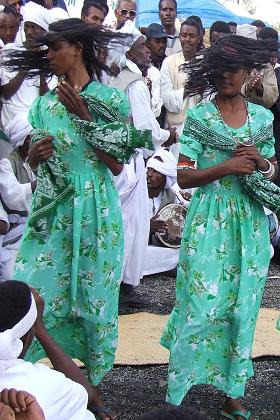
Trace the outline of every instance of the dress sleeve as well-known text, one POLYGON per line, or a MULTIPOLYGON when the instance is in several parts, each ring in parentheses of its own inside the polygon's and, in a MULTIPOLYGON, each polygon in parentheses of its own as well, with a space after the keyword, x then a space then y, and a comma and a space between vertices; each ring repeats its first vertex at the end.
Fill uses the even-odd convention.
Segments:
MULTIPOLYGON (((261 107, 262 115, 261 113, 262 119, 265 118, 265 125, 267 129, 267 136, 264 140, 263 138, 258 142, 257 140, 256 145, 262 157, 268 159, 274 156, 275 154, 275 139, 273 135, 273 115, 269 110, 265 110, 261 107)), ((260 121, 260 117, 259 115, 259 119, 260 121)))
POLYGON ((188 117, 193 118, 194 118, 194 113, 190 109, 187 114, 187 116, 183 131, 181 135, 179 140, 180 148, 180 153, 186 156, 192 160, 197 161, 200 154, 201 156, 203 149, 203 148, 202 144, 198 141, 195 139, 194 135, 193 130, 190 130, 188 117))

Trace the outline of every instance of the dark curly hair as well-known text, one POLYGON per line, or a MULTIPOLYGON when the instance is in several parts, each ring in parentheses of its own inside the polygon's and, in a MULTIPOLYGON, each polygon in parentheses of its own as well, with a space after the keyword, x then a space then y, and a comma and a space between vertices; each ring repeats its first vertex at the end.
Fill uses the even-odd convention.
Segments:
POLYGON ((181 69, 187 73, 189 77, 185 87, 184 97, 189 96, 199 95, 201 99, 205 98, 216 91, 216 84, 217 80, 221 80, 226 72, 236 72, 241 69, 246 69, 250 71, 255 68, 259 70, 263 68, 272 60, 275 49, 275 47, 271 41, 259 40, 255 40, 236 35, 226 35, 218 40, 216 43, 209 48, 201 51, 190 61, 181 66, 181 69))

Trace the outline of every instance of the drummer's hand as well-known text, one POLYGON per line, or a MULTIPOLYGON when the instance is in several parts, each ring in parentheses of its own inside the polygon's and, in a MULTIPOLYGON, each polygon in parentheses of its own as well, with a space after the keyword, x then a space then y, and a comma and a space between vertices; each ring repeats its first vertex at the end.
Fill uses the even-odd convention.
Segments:
POLYGON ((191 200, 192 196, 189 192, 182 190, 179 191, 184 200, 189 201, 191 200))
POLYGON ((87 106, 82 98, 79 94, 79 90, 78 87, 73 88, 68 82, 63 81, 57 85, 56 91, 59 101, 66 107, 69 112, 78 116, 83 120, 92 121, 92 117, 87 106))
POLYGON ((168 227, 167 223, 164 221, 157 219, 155 215, 150 221, 150 233, 164 233, 167 231, 168 227))

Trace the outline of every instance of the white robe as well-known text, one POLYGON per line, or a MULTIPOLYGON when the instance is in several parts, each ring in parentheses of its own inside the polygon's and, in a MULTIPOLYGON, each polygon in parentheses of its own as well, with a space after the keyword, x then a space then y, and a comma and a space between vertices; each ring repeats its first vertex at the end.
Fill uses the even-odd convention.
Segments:
MULTIPOLYGON (((172 270, 177 266, 179 258, 179 248, 175 249, 153 245, 147 245, 147 252, 144 267, 144 274, 145 276, 172 270)), ((160 193, 159 196, 152 199, 149 198, 149 215, 150 219, 157 214, 159 209, 161 205, 162 197, 163 193, 160 193)))
MULTIPOLYGON (((21 237, 24 233, 27 217, 20 214, 20 212, 29 212, 32 201, 32 192, 31 183, 20 184, 15 176, 9 159, 2 159, 0 162, 0 193, 3 201, 8 208, 14 212, 7 215, 9 223, 12 227, 4 237, 3 235, 0 245, 0 280, 12 279, 17 252, 19 248, 21 237)), ((31 182, 35 180, 35 176, 30 169, 28 165, 24 163, 31 182)))
POLYGON ((51 369, 40 363, 34 364, 18 359, 18 363, 2 372, 0 376, 0 391, 6 388, 10 389, 13 388, 26 391, 33 395, 43 410, 46 420, 94 420, 95 416, 87 410, 88 395, 85 389, 79 384, 69 379, 63 374, 57 371, 51 369))
POLYGON ((115 178, 115 182, 119 193, 121 203, 124 229, 124 260, 122 281, 133 286, 139 285, 142 278, 146 254, 149 235, 149 209, 147 205, 148 199, 148 194, 146 178, 146 170, 143 157, 143 150, 137 149, 133 155, 129 164, 125 164, 122 173, 115 178))

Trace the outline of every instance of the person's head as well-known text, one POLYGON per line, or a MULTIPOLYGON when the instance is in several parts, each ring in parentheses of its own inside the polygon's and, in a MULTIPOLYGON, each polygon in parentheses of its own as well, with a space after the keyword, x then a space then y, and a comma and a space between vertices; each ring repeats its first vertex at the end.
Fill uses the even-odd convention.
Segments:
POLYGON ((3 9, 0 13, 0 38, 3 42, 4 44, 13 43, 15 40, 19 27, 19 20, 18 15, 15 9, 11 6, 0 6, 0 8, 4 8, 3 9))
POLYGON ((140 36, 132 45, 130 49, 126 52, 126 57, 134 63, 136 64, 139 69, 143 72, 144 72, 149 68, 151 64, 150 53, 146 43, 146 39, 144 36, 140 36))
POLYGON ((164 189, 169 189, 175 184, 177 177, 177 162, 173 154, 161 147, 154 154, 147 162, 147 181, 149 197, 156 196, 164 189))
POLYGON ((101 28, 105 19, 105 12, 104 8, 100 3, 93 1, 86 1, 83 6, 81 12, 81 19, 97 28, 101 28))
POLYGON ((257 29, 257 39, 259 38, 259 34, 262 29, 266 27, 266 24, 261 20, 254 20, 251 24, 251 25, 256 27, 257 29))
POLYGON ((241 92, 241 88, 246 78, 252 69, 262 70, 272 59, 274 52, 270 41, 259 41, 237 35, 229 35, 219 39, 215 44, 206 50, 198 54, 191 61, 184 64, 181 68, 189 74, 189 78, 186 84, 185 91, 185 96, 200 95, 201 98, 216 92, 224 96, 231 97, 235 96, 241 92))
POLYGON ((195 20, 187 19, 181 24, 180 33, 180 40, 183 52, 185 59, 189 58, 196 54, 199 49, 200 44, 201 46, 202 36, 201 27, 199 23, 195 20))
POLYGON ((20 13, 20 9, 23 4, 23 1, 21 0, 10 0, 8 1, 9 5, 13 6, 11 7, 15 7, 14 8, 18 14, 20 13))
POLYGON ((208 418, 204 414, 198 411, 193 409, 186 406, 176 406, 167 404, 141 416, 138 420, 171 420, 169 419, 176 420, 205 420, 208 418))
POLYGON ((156 23, 154 23, 148 26, 146 33, 147 43, 146 42, 148 49, 149 47, 151 58, 153 59, 160 60, 164 58, 167 45, 167 40, 168 36, 164 31, 162 26, 156 23))
POLYGON ((23 116, 19 115, 11 120, 5 127, 5 133, 10 140, 13 149, 19 149, 21 155, 24 161, 27 158, 29 149, 30 141, 30 135, 32 128, 28 121, 27 116, 23 116))
POLYGON ((202 35, 204 36, 205 34, 205 29, 204 29, 202 21, 200 17, 195 15, 192 15, 186 18, 188 19, 185 20, 193 20, 197 22, 200 26, 202 35))
POLYGON ((159 17, 161 21, 161 23, 165 30, 168 32, 173 29, 175 29, 175 22, 177 15, 177 1, 175 0, 160 0, 158 5, 159 13, 159 17))
POLYGON ((26 38, 27 43, 31 43, 34 39, 44 34, 48 29, 49 23, 48 18, 48 14, 45 8, 33 2, 30 2, 21 8, 21 13, 23 18, 24 26, 24 30, 26 38))
POLYGON ((229 22, 227 23, 230 29, 230 31, 232 34, 236 34, 237 23, 232 21, 233 22, 229 22))
POLYGON ((1 360, 9 360, 19 358, 23 358, 27 351, 34 337, 34 329, 33 327, 37 317, 37 311, 36 304, 29 286, 22 282, 14 280, 0 282, 0 311, 1 315, 0 320, 0 369, 1 367, 1 360))
POLYGON ((219 39, 224 36, 228 34, 230 34, 230 29, 228 24, 222 21, 217 21, 213 23, 210 28, 210 45, 212 45, 219 39))
POLYGON ((137 13, 137 4, 135 0, 118 0, 116 7, 114 12, 116 17, 117 22, 116 23, 116 28, 118 29, 128 20, 134 21, 136 17, 137 13))
POLYGON ((273 40, 277 42, 278 42, 278 32, 273 28, 269 27, 265 27, 264 29, 263 27, 259 33, 259 38, 260 40, 264 40, 268 39, 273 40))

